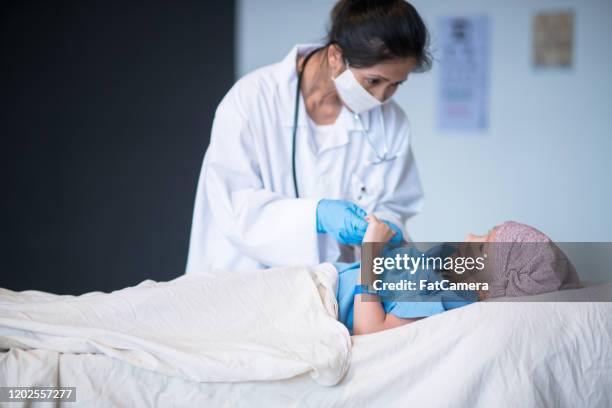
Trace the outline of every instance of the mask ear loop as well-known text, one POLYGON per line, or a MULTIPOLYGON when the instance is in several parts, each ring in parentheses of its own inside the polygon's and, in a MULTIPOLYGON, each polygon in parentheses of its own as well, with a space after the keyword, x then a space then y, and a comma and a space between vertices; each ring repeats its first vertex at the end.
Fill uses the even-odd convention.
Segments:
MULTIPOLYGON (((347 70, 349 69, 349 65, 348 60, 344 59, 343 61, 346 67, 346 71, 347 70)), ((344 71, 342 72, 335 77, 331 76, 332 81, 334 80, 343 73, 344 73, 344 71)))

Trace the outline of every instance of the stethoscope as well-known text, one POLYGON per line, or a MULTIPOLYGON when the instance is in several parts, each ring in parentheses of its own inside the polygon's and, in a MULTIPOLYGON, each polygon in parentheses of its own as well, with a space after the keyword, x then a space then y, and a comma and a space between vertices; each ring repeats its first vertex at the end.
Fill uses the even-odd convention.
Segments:
MULTIPOLYGON (((299 111, 300 96, 301 82, 306 65, 311 56, 324 47, 320 47, 309 53, 304 59, 301 70, 298 73, 298 77, 296 91, 294 115, 293 123, 292 142, 292 175, 296 198, 299 198, 299 191, 297 182, 296 163, 296 148, 297 126, 299 111)), ((376 156, 376 160, 369 161, 369 164, 380 164, 386 161, 395 159, 397 155, 390 155, 387 142, 386 133, 384 126, 384 121, 381 121, 383 126, 383 138, 384 142, 383 153, 382 155, 379 154, 374 144, 370 138, 369 132, 365 132, 361 116, 357 113, 353 113, 354 120, 358 120, 363 133, 365 133, 368 142, 376 156)))

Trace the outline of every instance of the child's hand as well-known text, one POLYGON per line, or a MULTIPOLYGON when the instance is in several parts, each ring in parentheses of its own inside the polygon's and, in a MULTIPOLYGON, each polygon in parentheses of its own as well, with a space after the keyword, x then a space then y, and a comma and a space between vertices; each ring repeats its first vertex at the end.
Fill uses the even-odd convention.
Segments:
POLYGON ((384 222, 380 220, 374 215, 369 215, 364 218, 369 223, 362 242, 381 242, 386 243, 391 240, 396 233, 384 222))

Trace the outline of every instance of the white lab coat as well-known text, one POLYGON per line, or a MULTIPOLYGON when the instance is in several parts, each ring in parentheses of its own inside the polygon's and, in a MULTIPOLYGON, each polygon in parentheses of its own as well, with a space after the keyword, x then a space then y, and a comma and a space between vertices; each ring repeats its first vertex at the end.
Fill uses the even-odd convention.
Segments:
POLYGON ((224 97, 215 113, 210 143, 204 159, 197 190, 186 273, 268 267, 282 265, 311 265, 338 259, 339 245, 328 234, 316 234, 316 205, 321 198, 351 200, 369 213, 373 212, 403 228, 407 219, 421 209, 423 198, 420 181, 411 150, 409 122, 399 106, 391 101, 362 115, 363 130, 370 133, 370 138, 381 155, 384 147, 382 135, 386 135, 390 153, 398 157, 378 164, 371 164, 377 158, 358 122, 344 106, 336 123, 341 130, 317 144, 313 137, 303 99, 300 101, 297 138, 296 166, 300 198, 295 198, 292 174, 292 130, 297 79, 296 58, 316 46, 299 44, 279 63, 261 68, 241 78, 224 97))

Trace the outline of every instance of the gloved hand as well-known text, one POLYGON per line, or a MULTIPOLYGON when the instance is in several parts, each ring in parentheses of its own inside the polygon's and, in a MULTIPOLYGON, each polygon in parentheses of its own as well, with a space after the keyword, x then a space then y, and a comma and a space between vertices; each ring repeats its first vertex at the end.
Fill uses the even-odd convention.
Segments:
POLYGON ((397 244, 401 242, 403 240, 403 236, 402 232, 400 228, 394 224, 388 221, 384 220, 381 220, 385 223, 395 232, 395 234, 391 240, 389 242, 393 244, 397 244))
POLYGON ((368 225, 365 217, 367 214, 363 209, 351 202, 342 200, 333 200, 323 199, 318 202, 316 213, 317 219, 317 232, 322 233, 328 233, 341 244, 351 244, 360 245, 368 225))

